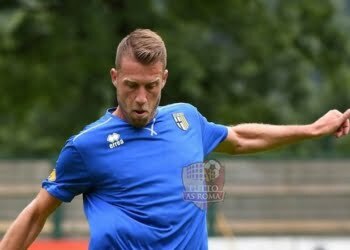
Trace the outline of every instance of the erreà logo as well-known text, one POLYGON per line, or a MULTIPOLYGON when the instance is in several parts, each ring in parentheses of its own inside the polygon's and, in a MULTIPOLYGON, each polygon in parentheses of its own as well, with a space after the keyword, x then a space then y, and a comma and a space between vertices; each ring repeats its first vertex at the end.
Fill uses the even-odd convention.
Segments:
POLYGON ((121 139, 119 134, 117 133, 113 133, 109 135, 108 134, 107 140, 109 143, 109 148, 111 148, 111 149, 119 146, 123 144, 124 144, 124 143, 123 139, 121 139))

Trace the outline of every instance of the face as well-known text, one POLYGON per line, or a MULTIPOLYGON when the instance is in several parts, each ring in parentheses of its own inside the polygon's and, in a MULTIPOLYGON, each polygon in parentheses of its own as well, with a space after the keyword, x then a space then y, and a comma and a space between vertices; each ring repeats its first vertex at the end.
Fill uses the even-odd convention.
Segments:
POLYGON ((125 120, 134 127, 143 127, 153 118, 160 101, 161 95, 161 91, 165 84, 168 75, 168 71, 163 69, 163 64, 160 62, 150 65, 144 65, 129 57, 125 57, 121 59, 120 69, 116 70, 115 68, 111 68, 111 76, 113 84, 117 90, 117 96, 118 106, 114 114, 125 120))

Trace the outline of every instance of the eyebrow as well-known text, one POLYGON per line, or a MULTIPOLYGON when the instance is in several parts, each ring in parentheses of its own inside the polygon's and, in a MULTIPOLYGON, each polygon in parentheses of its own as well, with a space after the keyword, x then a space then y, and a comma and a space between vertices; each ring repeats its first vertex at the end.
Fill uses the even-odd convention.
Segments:
MULTIPOLYGON (((127 83, 139 84, 139 82, 133 81, 129 79, 125 78, 127 79, 122 80, 127 83)), ((157 78, 157 79, 151 82, 145 83, 147 84, 151 84, 160 82, 160 78, 157 78)))

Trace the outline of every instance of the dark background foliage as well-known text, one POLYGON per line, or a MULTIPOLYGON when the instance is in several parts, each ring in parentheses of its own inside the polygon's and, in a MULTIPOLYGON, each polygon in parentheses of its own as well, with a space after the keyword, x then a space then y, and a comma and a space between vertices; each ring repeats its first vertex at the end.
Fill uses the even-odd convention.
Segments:
MULTIPOLYGON (((170 74, 162 99, 162 104, 177 102, 188 102, 194 105, 210 120, 225 124, 235 124, 245 122, 259 122, 279 124, 295 124, 310 123, 327 111, 334 108, 343 111, 350 106, 350 32, 349 1, 315 0, 302 1, 262 0, 213 1, 129 0, 92 0, 88 1, 50 0, 2 0, 0 7, 0 157, 46 157, 58 154, 66 139, 103 114, 108 107, 115 106, 115 91, 110 81, 109 72, 114 63, 115 49, 121 38, 136 28, 151 28, 158 32, 165 40, 168 50, 168 67, 170 74)), ((262 155, 273 156, 346 156, 350 151, 350 141, 346 139, 338 140, 326 138, 289 147, 262 155)))

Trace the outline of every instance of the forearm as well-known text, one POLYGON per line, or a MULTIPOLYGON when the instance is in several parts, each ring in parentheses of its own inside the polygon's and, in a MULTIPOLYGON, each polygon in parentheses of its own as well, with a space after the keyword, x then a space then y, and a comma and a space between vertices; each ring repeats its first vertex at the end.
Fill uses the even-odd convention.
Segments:
POLYGON ((270 150, 281 146, 299 142, 305 139, 309 139, 314 138, 318 136, 317 132, 312 125, 276 125, 260 124, 253 123, 249 124, 241 124, 228 128, 232 130, 231 140, 234 144, 233 153, 252 153, 266 150, 270 150))
POLYGON ((33 202, 27 206, 19 215, 10 227, 2 240, 0 244, 0 250, 18 250, 27 249, 29 246, 35 239, 42 229, 46 220, 46 216, 40 215, 34 212, 34 204, 33 202))
POLYGON ((314 122, 308 125, 278 125, 258 124, 254 123, 235 125, 237 126, 228 127, 228 134, 225 140, 217 149, 216 151, 234 154, 252 153, 276 148, 281 146, 299 142, 306 139, 310 139, 323 136, 333 135, 339 138, 350 133, 350 123, 349 119, 350 115, 350 109, 349 109, 343 114, 337 110, 331 110, 314 122))

